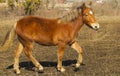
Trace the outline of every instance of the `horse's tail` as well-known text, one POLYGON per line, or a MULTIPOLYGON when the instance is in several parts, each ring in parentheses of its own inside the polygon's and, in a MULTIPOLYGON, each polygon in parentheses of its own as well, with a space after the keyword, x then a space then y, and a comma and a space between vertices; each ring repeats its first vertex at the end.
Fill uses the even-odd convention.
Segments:
POLYGON ((2 45, 1 47, 0 45, 0 52, 2 52, 8 50, 8 49, 12 44, 14 40, 16 34, 15 30, 16 28, 16 24, 18 23, 15 23, 11 30, 7 32, 5 39, 2 45))

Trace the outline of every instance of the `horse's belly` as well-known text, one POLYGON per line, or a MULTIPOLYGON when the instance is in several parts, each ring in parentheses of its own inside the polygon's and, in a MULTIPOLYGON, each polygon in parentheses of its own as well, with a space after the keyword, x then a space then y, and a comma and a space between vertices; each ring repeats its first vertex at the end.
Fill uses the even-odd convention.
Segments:
POLYGON ((34 40, 39 44, 49 46, 53 46, 57 44, 55 43, 54 42, 52 38, 47 38, 49 37, 45 38, 39 38, 38 40, 34 40))
POLYGON ((48 46, 54 46, 57 45, 52 42, 40 41, 35 42, 41 45, 48 46))

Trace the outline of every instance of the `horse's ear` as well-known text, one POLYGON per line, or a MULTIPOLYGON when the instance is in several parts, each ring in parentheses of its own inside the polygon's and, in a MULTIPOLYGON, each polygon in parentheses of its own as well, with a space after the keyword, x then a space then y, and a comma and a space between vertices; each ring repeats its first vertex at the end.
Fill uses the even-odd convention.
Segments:
POLYGON ((86 7, 85 3, 83 3, 82 7, 86 7))
POLYGON ((90 1, 89 5, 91 6, 92 5, 92 1, 90 1))
POLYGON ((86 4, 84 3, 83 2, 82 9, 85 9, 86 8, 86 4))

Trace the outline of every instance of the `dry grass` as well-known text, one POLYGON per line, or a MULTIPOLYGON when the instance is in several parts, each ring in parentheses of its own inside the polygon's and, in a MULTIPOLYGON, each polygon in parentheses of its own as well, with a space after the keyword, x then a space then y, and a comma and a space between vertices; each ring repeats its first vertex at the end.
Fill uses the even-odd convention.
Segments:
POLYGON ((99 23, 120 23, 120 16, 98 16, 96 17, 99 23))

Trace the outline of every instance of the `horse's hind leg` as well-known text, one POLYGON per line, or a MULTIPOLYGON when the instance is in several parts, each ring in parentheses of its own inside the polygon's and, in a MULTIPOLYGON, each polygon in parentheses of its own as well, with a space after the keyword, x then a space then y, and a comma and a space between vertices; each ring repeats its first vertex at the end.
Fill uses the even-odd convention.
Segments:
POLYGON ((80 68, 79 67, 82 62, 82 49, 77 42, 75 42, 70 46, 77 51, 79 55, 78 58, 78 60, 76 64, 76 68, 80 68))
POLYGON ((15 60, 14 65, 14 69, 17 74, 21 73, 20 72, 19 67, 19 58, 21 53, 23 49, 23 45, 19 42, 17 48, 15 52, 15 55, 14 62, 15 60))
POLYGON ((28 43, 30 44, 25 45, 25 51, 24 49, 25 54, 33 63, 39 70, 39 72, 43 72, 43 66, 33 57, 32 53, 33 43, 28 43))

